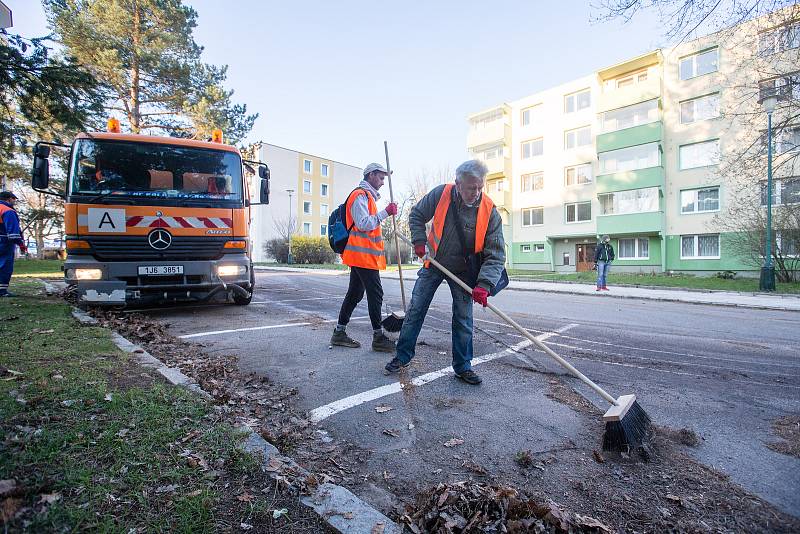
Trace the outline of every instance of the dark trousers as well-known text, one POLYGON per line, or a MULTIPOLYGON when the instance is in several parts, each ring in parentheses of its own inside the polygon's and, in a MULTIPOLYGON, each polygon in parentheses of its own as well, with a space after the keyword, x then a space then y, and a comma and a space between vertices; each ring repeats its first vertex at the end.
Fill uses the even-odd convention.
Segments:
POLYGON ((0 244, 0 294, 3 294, 7 292, 10 281, 13 271, 14 264, 15 246, 14 244, 0 244))
POLYGON ((367 297, 369 314, 373 330, 381 330, 381 312, 383 293, 380 277, 378 270, 355 267, 351 267, 349 285, 346 295, 342 304, 338 320, 338 324, 345 326, 349 321, 354 309, 363 298, 366 291, 367 297))

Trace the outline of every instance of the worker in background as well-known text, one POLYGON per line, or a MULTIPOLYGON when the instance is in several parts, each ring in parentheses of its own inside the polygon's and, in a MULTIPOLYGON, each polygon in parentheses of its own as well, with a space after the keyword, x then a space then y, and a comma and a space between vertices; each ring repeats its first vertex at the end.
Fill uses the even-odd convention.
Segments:
POLYGON ((341 255, 343 263, 351 267, 349 284, 330 343, 339 346, 358 348, 361 344, 347 335, 346 327, 356 306, 363 298, 366 291, 368 306, 368 310, 373 330, 372 349, 381 352, 394 352, 395 342, 384 334, 381 322, 381 316, 383 293, 379 272, 387 267, 384 252, 384 243, 381 232, 381 222, 389 216, 397 214, 397 205, 391 202, 384 210, 378 211, 376 202, 380 197, 378 191, 383 185, 388 174, 385 168, 377 163, 371 163, 363 170, 363 178, 356 189, 348 197, 345 204, 344 224, 350 231, 346 247, 341 255))
POLYGON ((431 254, 442 266, 473 288, 471 296, 434 266, 427 263, 419 272, 413 291, 411 302, 398 339, 396 356, 385 367, 386 373, 395 373, 408 366, 415 353, 416 342, 431 302, 442 281, 448 281, 452 298, 452 366, 457 377, 468 384, 477 385, 483 381, 472 369, 473 347, 473 301, 485 307, 490 294, 501 279, 505 262, 504 238, 502 232, 502 219, 488 195, 482 193, 488 168, 480 160, 470 160, 461 164, 456 170, 455 184, 440 185, 424 196, 412 209, 409 219, 410 231, 415 253, 422 259, 426 254, 426 240, 431 254), (430 232, 426 238, 426 225, 432 218, 433 222, 430 232), (477 256, 478 266, 468 260, 477 256))
POLYGON ((17 198, 11 191, 1 191, 0 196, 0 297, 13 297, 14 295, 8 292, 9 285, 13 271, 15 255, 15 247, 19 246, 21 254, 26 254, 27 250, 20 227, 18 215, 14 208, 17 198))
POLYGON ((614 248, 610 243, 610 237, 607 235, 603 235, 599 244, 596 246, 594 259, 597 272, 596 291, 604 290, 608 291, 607 284, 607 276, 612 262, 615 258, 614 248))

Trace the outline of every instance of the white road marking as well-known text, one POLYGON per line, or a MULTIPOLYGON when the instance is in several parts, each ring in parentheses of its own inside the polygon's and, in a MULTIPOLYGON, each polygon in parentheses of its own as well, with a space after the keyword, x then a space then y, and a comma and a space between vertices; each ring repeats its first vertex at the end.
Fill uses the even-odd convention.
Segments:
MULTIPOLYGON (((400 381, 391 384, 385 385, 354 395, 347 397, 312 410, 309 414, 309 419, 313 422, 318 423, 338 413, 360 405, 383 397, 401 392, 404 386, 400 381)), ((527 339, 501 351, 474 358, 472 362, 473 367, 517 352, 533 344, 530 340, 527 339)), ((442 377, 454 374, 452 367, 442 369, 421 375, 414 378, 409 382, 415 386, 421 386, 442 377)), ((557 335, 577 326, 577 324, 570 324, 551 332, 547 332, 536 337, 537 340, 542 341, 557 335)))
MULTIPOLYGON (((337 322, 338 319, 331 319, 327 320, 310 322, 301 322, 253 327, 202 332, 177 336, 182 339, 189 339, 191 338, 226 334, 240 332, 264 330, 273 329, 306 326, 323 323, 328 323, 337 322)), ((368 316, 360 316, 356 317, 352 317, 350 321, 368 319, 368 316)))

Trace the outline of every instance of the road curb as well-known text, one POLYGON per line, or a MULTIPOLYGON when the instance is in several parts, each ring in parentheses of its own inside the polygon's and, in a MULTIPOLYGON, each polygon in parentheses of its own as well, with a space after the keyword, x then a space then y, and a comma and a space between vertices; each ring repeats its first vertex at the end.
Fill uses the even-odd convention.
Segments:
MULTIPOLYGON (((312 495, 302 496, 299 501, 319 515, 321 519, 337 532, 344 534, 401 534, 403 529, 383 514, 342 486, 326 483, 319 486, 312 495)), ((118 348, 135 356, 143 366, 154 369, 173 385, 184 387, 208 399, 213 398, 195 382, 176 368, 168 366, 137 345, 112 330, 112 340, 118 348)), ((243 451, 262 454, 261 470, 276 481, 280 476, 270 461, 277 461, 282 467, 287 467, 297 474, 306 477, 311 474, 295 462, 292 458, 281 455, 279 450, 247 426, 238 429, 248 435, 242 446, 243 451)), ((82 310, 73 307, 71 315, 83 325, 92 326, 99 326, 99 321, 82 310)), ((45 282, 48 295, 50 290, 45 282)))

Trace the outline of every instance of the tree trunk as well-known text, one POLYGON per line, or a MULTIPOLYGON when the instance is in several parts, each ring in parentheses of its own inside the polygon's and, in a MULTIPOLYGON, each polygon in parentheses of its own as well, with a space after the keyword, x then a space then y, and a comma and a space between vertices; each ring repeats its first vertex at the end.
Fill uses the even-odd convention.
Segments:
POLYGON ((130 103, 129 121, 132 133, 139 134, 141 121, 139 92, 140 75, 138 51, 141 37, 140 33, 141 27, 141 17, 138 2, 134 1, 133 9, 132 48, 131 70, 130 103))

